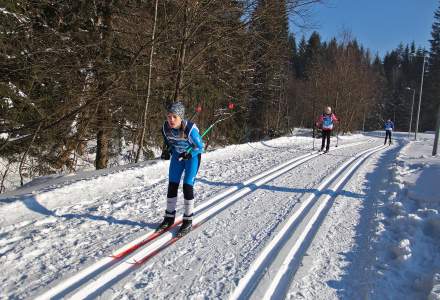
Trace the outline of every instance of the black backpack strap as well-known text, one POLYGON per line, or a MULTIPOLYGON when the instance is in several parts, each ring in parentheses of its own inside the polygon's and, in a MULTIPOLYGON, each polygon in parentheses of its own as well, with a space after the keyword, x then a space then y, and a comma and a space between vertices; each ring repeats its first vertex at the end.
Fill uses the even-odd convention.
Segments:
POLYGON ((167 135, 167 133, 166 133, 169 129, 168 123, 165 121, 162 127, 162 130, 161 130, 164 141, 164 143, 165 143, 168 148, 169 146, 169 141, 167 135))

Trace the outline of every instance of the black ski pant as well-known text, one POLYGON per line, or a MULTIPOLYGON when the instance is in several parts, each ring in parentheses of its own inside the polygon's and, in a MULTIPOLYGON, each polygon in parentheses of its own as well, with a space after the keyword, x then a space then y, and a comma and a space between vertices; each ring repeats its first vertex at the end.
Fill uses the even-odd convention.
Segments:
POLYGON ((326 150, 329 150, 330 146, 330 142, 331 130, 322 130, 322 143, 321 150, 323 150, 325 146, 326 150), (325 145, 325 143, 327 140, 327 145, 325 145))
POLYGON ((390 130, 386 130, 385 140, 384 144, 388 143, 387 142, 388 137, 389 139, 389 144, 391 144, 392 131, 390 130))

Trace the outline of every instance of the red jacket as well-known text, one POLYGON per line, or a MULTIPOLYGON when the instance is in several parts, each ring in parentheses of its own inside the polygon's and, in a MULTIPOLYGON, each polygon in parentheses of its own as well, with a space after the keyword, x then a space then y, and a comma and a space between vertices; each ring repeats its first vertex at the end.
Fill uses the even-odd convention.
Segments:
POLYGON ((329 131, 333 130, 334 124, 338 123, 338 119, 335 114, 331 113, 332 114, 327 114, 323 113, 325 114, 320 115, 316 123, 316 126, 322 129, 322 130, 329 131))

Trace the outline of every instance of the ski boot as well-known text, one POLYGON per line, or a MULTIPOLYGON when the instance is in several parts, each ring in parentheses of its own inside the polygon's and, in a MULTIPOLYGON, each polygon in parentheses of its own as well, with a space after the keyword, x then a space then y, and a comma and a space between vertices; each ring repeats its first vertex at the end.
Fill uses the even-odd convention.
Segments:
POLYGON ((177 237, 182 237, 187 234, 192 230, 192 215, 189 217, 188 217, 184 215, 183 219, 182 224, 177 234, 177 237))
POLYGON ((164 230, 170 227, 174 224, 175 220, 175 214, 176 212, 169 213, 168 211, 165 211, 165 216, 162 222, 158 227, 156 230, 156 232, 164 230))

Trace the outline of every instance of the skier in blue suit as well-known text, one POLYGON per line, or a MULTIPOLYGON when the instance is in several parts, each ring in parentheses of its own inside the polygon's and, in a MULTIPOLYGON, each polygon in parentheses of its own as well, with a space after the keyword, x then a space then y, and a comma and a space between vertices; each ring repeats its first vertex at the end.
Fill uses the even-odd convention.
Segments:
POLYGON ((162 132, 165 145, 164 150, 161 156, 162 159, 171 159, 169 169, 169 182, 167 196, 167 203, 164 220, 157 229, 160 230, 166 229, 174 224, 176 211, 177 197, 179 184, 183 173, 185 173, 183 180, 184 208, 183 220, 178 235, 182 236, 186 234, 191 230, 192 226, 194 203, 194 185, 196 176, 198 172, 204 147, 197 125, 184 118, 185 114, 185 106, 180 102, 176 102, 169 106, 167 113, 167 120, 163 123, 162 132), (190 153, 187 149, 191 149, 190 153))
POLYGON ((385 137, 384 146, 387 142, 388 137, 389 139, 389 145, 393 144, 391 140, 392 132, 394 129, 394 123, 390 120, 392 119, 388 119, 385 123, 384 125, 385 133, 386 133, 385 137))

